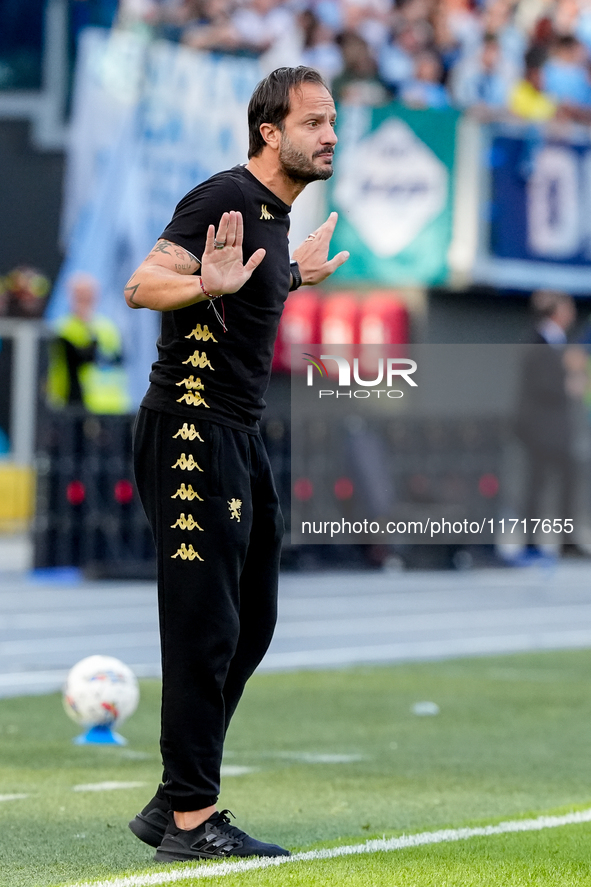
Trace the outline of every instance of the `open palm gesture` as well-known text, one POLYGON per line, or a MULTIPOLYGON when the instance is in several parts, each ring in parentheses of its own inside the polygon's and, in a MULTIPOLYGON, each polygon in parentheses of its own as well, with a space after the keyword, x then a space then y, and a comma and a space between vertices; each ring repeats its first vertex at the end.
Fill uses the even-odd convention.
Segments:
POLYGON ((201 263, 201 276, 204 288, 213 296, 236 292, 245 284, 267 253, 263 248, 257 249, 244 265, 243 262, 243 221, 241 213, 236 210, 222 214, 216 234, 214 224, 208 227, 205 249, 201 263))

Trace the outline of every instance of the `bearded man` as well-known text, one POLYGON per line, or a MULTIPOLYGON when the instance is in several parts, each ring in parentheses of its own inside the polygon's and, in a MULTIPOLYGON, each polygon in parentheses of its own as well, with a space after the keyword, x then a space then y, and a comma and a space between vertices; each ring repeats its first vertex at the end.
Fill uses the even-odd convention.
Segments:
POLYGON ((278 324, 288 291, 320 283, 349 257, 345 251, 328 261, 328 249, 337 218, 334 213, 289 257, 288 233, 291 204, 310 181, 328 179, 333 173, 335 106, 321 75, 309 67, 277 69, 256 86, 248 108, 249 163, 220 173, 190 191, 179 203, 171 221, 154 248, 129 281, 124 293, 129 306, 163 312, 159 352, 136 422, 134 452, 137 485, 156 543, 163 681, 161 749, 164 774, 156 795, 129 825, 136 836, 157 848, 156 860, 167 861, 233 857, 290 855, 282 847, 255 840, 231 824, 226 811, 217 811, 224 736, 244 688, 270 644, 276 620, 278 576, 283 523, 268 460, 259 432, 278 324))

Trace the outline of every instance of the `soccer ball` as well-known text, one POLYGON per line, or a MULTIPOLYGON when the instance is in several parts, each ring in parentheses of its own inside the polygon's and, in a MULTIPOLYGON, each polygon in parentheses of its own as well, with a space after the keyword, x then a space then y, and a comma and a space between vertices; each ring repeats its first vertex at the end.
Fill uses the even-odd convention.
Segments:
POLYGON ((108 726, 120 723, 135 711, 139 698, 139 691, 137 679, 129 667, 114 657, 99 655, 93 655, 78 662, 69 672, 63 691, 63 702, 66 713, 77 723, 86 726, 108 726))

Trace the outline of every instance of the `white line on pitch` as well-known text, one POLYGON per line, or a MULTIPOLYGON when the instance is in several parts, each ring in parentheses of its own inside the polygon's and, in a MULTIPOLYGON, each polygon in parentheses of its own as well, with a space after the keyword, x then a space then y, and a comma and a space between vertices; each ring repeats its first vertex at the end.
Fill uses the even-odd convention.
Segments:
POLYGON ((541 816, 535 819, 506 821, 498 824, 471 828, 448 829, 386 839, 374 839, 361 844, 314 850, 295 854, 290 857, 255 858, 234 862, 220 862, 197 867, 193 865, 178 869, 100 881, 79 883, 69 887, 154 887, 187 879, 193 880, 219 877, 293 863, 330 859, 344 856, 368 854, 377 852, 394 851, 420 846, 465 840, 473 837, 490 836, 511 833, 537 831, 569 825, 591 822, 591 808, 559 816, 541 816))
POLYGON ((144 786, 145 782, 131 782, 109 781, 103 781, 105 782, 86 784, 79 784, 72 787, 72 791, 77 792, 88 792, 92 791, 96 792, 136 788, 144 786))

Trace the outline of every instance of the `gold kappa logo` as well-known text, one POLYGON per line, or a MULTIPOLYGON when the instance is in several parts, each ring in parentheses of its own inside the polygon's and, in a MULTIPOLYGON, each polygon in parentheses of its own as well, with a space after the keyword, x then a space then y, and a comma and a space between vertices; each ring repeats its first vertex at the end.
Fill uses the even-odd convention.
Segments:
POLYGON ((198 406, 202 405, 209 409, 209 406, 198 391, 196 394, 190 391, 184 393, 176 402, 180 403, 184 402, 188 405, 198 406))
POLYGON ((201 324, 197 324, 196 326, 185 338, 189 339, 193 338, 198 341, 207 341, 211 339, 214 343, 217 343, 217 340, 209 329, 207 324, 201 326, 201 324))
POLYGON ((241 511, 242 501, 239 499, 233 498, 227 502, 230 510, 231 519, 236 519, 239 523, 241 520, 241 511))
POLYGON ((175 523, 170 528, 179 528, 183 530, 190 530, 197 529, 203 532, 203 530, 195 520, 190 513, 187 518, 184 513, 181 513, 179 517, 175 523))
POLYGON ((190 484, 186 487, 184 482, 171 497, 172 499, 178 498, 191 501, 194 499, 198 499, 200 501, 204 501, 197 492, 195 492, 190 484))
POLYGON ((193 375, 188 376, 190 377, 184 379, 179 382, 175 383, 177 387, 184 385, 187 389, 204 390, 205 387, 200 378, 195 379, 193 375))
POLYGON ((198 471, 203 472, 203 470, 195 461, 191 453, 187 459, 186 455, 183 452, 179 458, 178 458, 176 463, 171 466, 173 468, 180 468, 183 470, 187 470, 191 471, 196 468, 198 471))
POLYGON ((184 440, 191 440, 197 439, 204 442, 199 433, 195 428, 193 423, 189 429, 188 423, 184 423, 182 427, 173 435, 173 439, 180 437, 184 440))
POLYGON ((199 392, 205 388, 205 387, 200 378, 195 379, 193 374, 179 382, 175 383, 177 387, 183 385, 189 390, 182 395, 177 401, 178 403, 184 402, 190 405, 198 406, 202 405, 209 409, 209 406, 199 392))
POLYGON ((201 353, 197 350, 186 360, 182 362, 184 366, 189 363, 195 368, 202 368, 200 369, 208 368, 215 371, 208 359, 205 350, 201 353))
POLYGON ((262 204, 261 207, 261 213, 260 220, 270 220, 274 219, 274 216, 268 211, 267 206, 268 205, 262 204))
POLYGON ((180 557, 184 560, 189 560, 191 561, 197 558, 199 561, 203 562, 204 560, 199 554, 196 550, 194 550, 191 544, 187 547, 183 542, 180 547, 175 554, 170 556, 173 559, 180 557))

